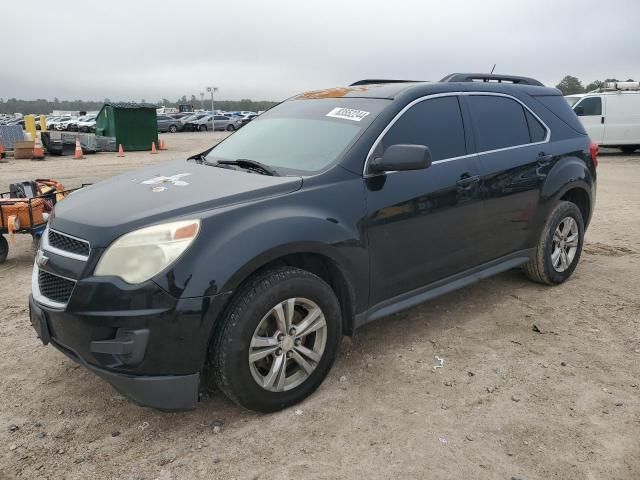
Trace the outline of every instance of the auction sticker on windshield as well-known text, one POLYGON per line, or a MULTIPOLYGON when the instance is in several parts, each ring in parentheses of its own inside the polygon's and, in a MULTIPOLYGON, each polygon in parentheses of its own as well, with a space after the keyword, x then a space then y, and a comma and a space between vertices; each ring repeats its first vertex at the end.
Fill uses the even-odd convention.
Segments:
POLYGON ((355 121, 359 122, 360 121, 367 116, 370 112, 360 110, 345 108, 336 107, 327 114, 326 115, 327 117, 338 118, 355 121))

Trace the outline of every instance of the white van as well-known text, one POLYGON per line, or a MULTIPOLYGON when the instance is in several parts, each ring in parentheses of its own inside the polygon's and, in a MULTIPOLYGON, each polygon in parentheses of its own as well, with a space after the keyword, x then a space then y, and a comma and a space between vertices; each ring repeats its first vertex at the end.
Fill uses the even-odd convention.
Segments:
POLYGON ((640 147, 640 82, 609 82, 601 89, 584 94, 570 95, 565 97, 584 126, 592 141, 603 147, 618 148, 626 153, 631 153, 640 147))

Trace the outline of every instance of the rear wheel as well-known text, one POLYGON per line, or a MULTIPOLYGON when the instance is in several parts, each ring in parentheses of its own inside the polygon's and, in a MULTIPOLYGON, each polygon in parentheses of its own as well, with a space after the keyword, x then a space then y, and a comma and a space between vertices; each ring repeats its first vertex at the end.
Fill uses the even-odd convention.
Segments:
POLYGON ((226 128, 227 131, 231 131, 230 132, 235 130, 235 127, 233 125, 229 124, 226 128))
POLYGON ((535 251, 535 256, 524 267, 525 274, 532 280, 541 283, 550 285, 559 284, 565 281, 571 276, 577 265, 582 251, 584 236, 584 221, 580 210, 573 202, 561 201, 552 211, 546 223, 535 251))
POLYGON ((626 146, 620 148, 621 151, 626 154, 631 154, 635 152, 639 147, 637 146, 626 146))
POLYGON ((284 267, 263 272, 248 281, 238 292, 232 301, 215 334, 210 349, 209 358, 217 385, 231 400, 248 409, 264 412, 277 411, 299 402, 312 393, 322 382, 332 366, 341 337, 341 314, 337 298, 329 285, 312 273, 294 267, 284 267))
POLYGON ((202 132, 207 131, 207 126, 205 125, 200 125, 198 130, 202 132))

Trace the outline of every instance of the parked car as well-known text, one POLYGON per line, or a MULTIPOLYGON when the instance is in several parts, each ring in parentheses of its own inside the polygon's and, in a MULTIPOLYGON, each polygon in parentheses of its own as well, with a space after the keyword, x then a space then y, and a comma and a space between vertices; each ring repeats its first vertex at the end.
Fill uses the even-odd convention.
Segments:
POLYGON ((253 115, 249 115, 243 116, 240 120, 240 127, 244 126, 252 120, 257 117, 257 114, 251 114, 253 115))
POLYGON ((479 74, 452 74, 438 82, 359 81, 348 87, 305 93, 279 104, 215 146, 190 158, 122 174, 77 192, 57 204, 39 248, 33 271, 30 319, 39 337, 109 382, 137 403, 165 410, 195 408, 203 371, 211 372, 219 388, 237 404, 266 413, 285 408, 307 397, 322 383, 335 358, 342 338, 364 325, 501 272, 520 266, 531 280, 548 285, 562 284, 572 275, 578 263, 595 202, 597 149, 559 91, 529 78, 479 74))
POLYGON ((233 118, 221 115, 207 115, 203 117, 185 124, 185 130, 190 131, 224 130, 229 131, 234 131, 242 126, 241 122, 242 122, 241 118, 233 118))
POLYGON ((610 82, 600 89, 586 94, 566 96, 566 99, 580 119, 591 139, 602 147, 617 148, 623 152, 629 154, 640 148, 640 82, 610 82))
POLYGON ((157 115, 157 120, 158 132, 169 132, 174 133, 182 129, 182 123, 177 119, 167 115, 157 115))
POLYGON ((213 129, 213 124, 212 120, 214 115, 208 114, 196 116, 192 121, 187 121, 184 125, 184 131, 205 131, 213 129))
POLYGON ((190 131, 191 127, 189 124, 198 120, 206 116, 210 115, 210 114, 206 112, 202 112, 200 113, 192 114, 179 119, 181 124, 182 124, 182 130, 190 131))
POLYGON ((83 115, 76 118, 72 118, 72 120, 66 123, 66 131, 79 131, 79 126, 85 122, 96 119, 96 115, 83 115))
POLYGON ((72 117, 68 116, 61 116, 56 118, 52 121, 51 122, 47 122, 47 126, 49 130, 56 130, 60 131, 62 130, 66 130, 66 123, 70 121, 71 121, 72 117))
POLYGON ((181 119, 185 117, 193 115, 193 112, 178 112, 180 113, 176 113, 168 114, 168 116, 173 118, 177 120, 181 119))
POLYGON ((77 122, 77 129, 78 131, 87 133, 91 132, 95 132, 96 122, 97 115, 91 114, 92 115, 87 115, 77 122))

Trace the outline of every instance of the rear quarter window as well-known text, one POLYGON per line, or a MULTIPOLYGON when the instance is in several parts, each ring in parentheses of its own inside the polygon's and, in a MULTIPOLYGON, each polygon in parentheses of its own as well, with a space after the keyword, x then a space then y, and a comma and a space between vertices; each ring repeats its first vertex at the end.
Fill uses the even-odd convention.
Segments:
POLYGON ((529 111, 525 109, 525 114, 528 126, 529 127, 530 139, 532 143, 541 142, 545 140, 547 132, 545 128, 529 111))
POLYGON ((544 106, 548 110, 570 127, 577 132, 586 135, 586 132, 580 121, 562 95, 544 95, 542 96, 534 96, 533 98, 544 106))

